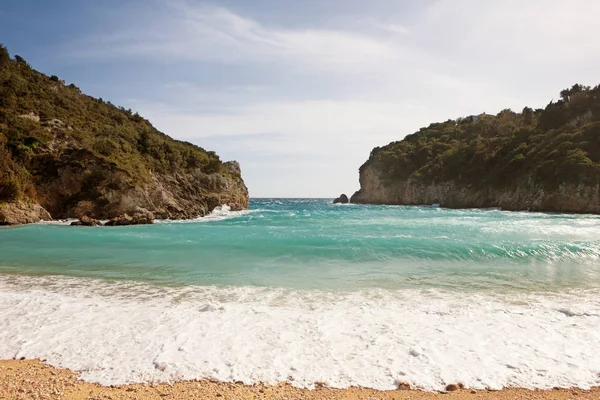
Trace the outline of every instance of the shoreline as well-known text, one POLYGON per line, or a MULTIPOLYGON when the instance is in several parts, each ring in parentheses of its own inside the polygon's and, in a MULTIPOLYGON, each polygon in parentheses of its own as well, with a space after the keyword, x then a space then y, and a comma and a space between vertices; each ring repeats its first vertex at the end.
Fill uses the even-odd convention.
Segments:
MULTIPOLYGON (((458 207, 442 206, 438 204, 425 204, 391 203, 359 202, 349 202, 347 203, 331 203, 338 205, 375 206, 410 207, 441 209, 456 211, 466 210, 489 211, 497 211, 511 213, 545 214, 550 215, 585 216, 596 217, 600 216, 600 212, 596 213, 583 211, 566 211, 539 209, 524 209, 496 207, 495 206, 485 207, 458 207)), ((204 216, 171 219, 169 218, 155 218, 153 223, 117 225, 114 226, 132 226, 149 225, 171 223, 179 223, 200 222, 206 220, 218 220, 224 216, 218 213, 215 215, 211 213, 221 210, 216 209, 204 216)), ((15 223, 6 223, 0 222, 0 228, 4 228, 19 227, 31 225, 68 226, 75 226, 71 224, 80 220, 79 218, 70 217, 47 220, 40 220, 35 222, 15 223)), ((106 224, 111 219, 105 219, 101 220, 97 220, 101 224, 89 226, 78 224, 77 227, 98 227, 111 226, 106 224)), ((250 207, 245 209, 231 211, 233 212, 246 212, 251 211, 250 207)), ((319 200, 326 200, 330 204, 332 199, 322 198, 316 198, 319 200)))
POLYGON ((376 400, 405 399, 422 400, 447 399, 458 400, 475 399, 494 400, 533 399, 546 400, 581 399, 600 399, 600 386, 587 390, 576 388, 558 388, 547 390, 534 390, 518 388, 506 388, 497 391, 483 390, 473 390, 466 388, 443 392, 427 392, 411 389, 402 389, 383 391, 365 388, 352 387, 344 389, 337 389, 321 386, 314 389, 305 389, 293 387, 288 382, 275 385, 245 385, 241 383, 220 382, 211 380, 179 381, 171 383, 151 384, 133 384, 118 386, 102 386, 98 384, 85 382, 79 379, 77 373, 67 369, 56 368, 36 359, 31 360, 0 360, 0 393, 3 399, 58 399, 67 400, 100 399, 260 399, 285 399, 290 400, 311 399, 318 400, 333 399, 348 400, 371 399, 376 400))

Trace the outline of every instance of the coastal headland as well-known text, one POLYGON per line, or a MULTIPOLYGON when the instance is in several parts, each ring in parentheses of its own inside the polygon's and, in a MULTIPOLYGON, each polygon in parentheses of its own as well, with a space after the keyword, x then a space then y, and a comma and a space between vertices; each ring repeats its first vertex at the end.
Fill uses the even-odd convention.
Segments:
POLYGON ((600 214, 600 148, 596 145, 600 130, 600 86, 592 87, 577 84, 560 92, 560 100, 550 102, 544 109, 524 108, 520 113, 506 109, 495 115, 483 113, 432 124, 400 140, 372 150, 369 158, 360 168, 360 189, 349 199, 354 204, 428 205, 435 204, 445 208, 500 208, 504 210, 585 213, 600 214))
POLYGON ((133 111, 85 94, 74 84, 67 84, 56 76, 48 76, 35 70, 19 55, 11 58, 6 48, 0 44, 0 225, 16 225, 56 219, 85 218, 80 225, 89 225, 84 221, 117 219, 113 225, 131 225, 136 214, 145 219, 150 215, 157 219, 188 219, 206 216, 219 206, 226 205, 235 210, 247 209, 248 205, 248 190, 242 178, 240 164, 235 161, 223 162, 216 153, 188 142, 176 140, 157 130, 149 121, 133 111))

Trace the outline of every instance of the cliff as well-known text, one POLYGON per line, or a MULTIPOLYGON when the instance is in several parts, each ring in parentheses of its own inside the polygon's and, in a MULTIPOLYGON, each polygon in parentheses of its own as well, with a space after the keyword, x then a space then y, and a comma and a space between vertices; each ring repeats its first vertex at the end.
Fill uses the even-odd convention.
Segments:
POLYGON ((506 109, 496 115, 483 114, 434 124, 387 146, 374 148, 366 163, 360 167, 360 189, 350 198, 353 203, 410 205, 436 204, 450 208, 476 208, 499 207, 506 210, 525 210, 588 213, 600 213, 600 86, 593 88, 576 85, 562 91, 560 100, 550 103, 543 109, 524 108, 520 114, 506 109))
POLYGON ((205 215, 221 204, 229 204, 235 209, 248 208, 248 193, 237 162, 222 162, 216 154, 189 143, 175 140, 157 130, 145 119, 136 113, 84 94, 73 84, 67 85, 56 76, 49 77, 33 69, 19 56, 11 59, 6 49, 0 45, 0 224, 28 223, 50 218, 77 218, 85 215, 100 219, 107 219, 143 208, 153 212, 157 218, 193 218, 205 215))

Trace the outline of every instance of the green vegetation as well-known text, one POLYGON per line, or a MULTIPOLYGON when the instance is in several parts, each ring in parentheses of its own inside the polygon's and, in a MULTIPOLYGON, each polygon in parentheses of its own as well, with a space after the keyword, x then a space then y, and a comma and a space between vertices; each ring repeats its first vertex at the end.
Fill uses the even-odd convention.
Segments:
POLYGON ((108 185, 138 185, 151 180, 151 174, 172 173, 184 170, 199 170, 207 174, 219 172, 225 175, 231 174, 216 154, 186 142, 174 140, 157 130, 139 114, 83 94, 73 83, 67 86, 56 76, 49 77, 32 69, 22 57, 16 56, 13 60, 4 46, 0 45, 0 201, 36 198, 36 186, 58 179, 61 168, 82 173, 86 178, 84 186, 74 199, 64 201, 96 200, 99 195, 95 189, 98 182, 113 179, 108 185))
POLYGON ((577 85, 560 93, 560 100, 550 103, 543 109, 533 110, 527 107, 519 114, 507 109, 494 116, 484 114, 433 124, 386 146, 374 148, 369 159, 360 170, 372 165, 378 172, 382 180, 388 184, 409 179, 426 184, 452 182, 474 189, 489 187, 503 188, 511 186, 518 182, 530 182, 551 190, 564 183, 591 185, 598 185, 600 181, 600 85, 593 88, 577 85))

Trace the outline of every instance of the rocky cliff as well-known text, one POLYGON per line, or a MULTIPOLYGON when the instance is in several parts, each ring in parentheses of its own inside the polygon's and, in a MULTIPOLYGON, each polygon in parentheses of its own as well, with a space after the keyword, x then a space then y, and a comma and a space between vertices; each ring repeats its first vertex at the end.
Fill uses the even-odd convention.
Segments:
POLYGON ((505 109, 497 115, 484 114, 433 124, 404 139, 373 150, 369 159, 360 169, 360 189, 350 198, 353 203, 410 205, 438 204, 443 207, 456 208, 476 208, 499 207, 506 210, 526 210, 589 213, 600 213, 600 87, 593 88, 576 85, 561 92, 561 100, 551 103, 544 109, 533 110, 526 107, 520 114, 505 109))
POLYGON ((234 209, 248 208, 248 191, 241 176, 240 165, 236 162, 222 162, 216 154, 186 142, 177 141, 158 131, 146 120, 138 114, 84 94, 73 84, 67 85, 55 76, 49 77, 34 70, 20 57, 10 58, 5 48, 0 45, 0 224, 28 223, 50 218, 78 218, 84 215, 99 219, 108 219, 124 213, 132 213, 141 208, 151 211, 158 218, 193 218, 206 215, 219 205, 228 204, 234 209))

